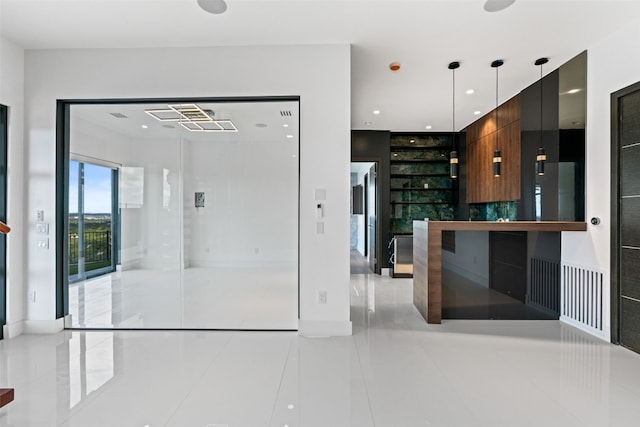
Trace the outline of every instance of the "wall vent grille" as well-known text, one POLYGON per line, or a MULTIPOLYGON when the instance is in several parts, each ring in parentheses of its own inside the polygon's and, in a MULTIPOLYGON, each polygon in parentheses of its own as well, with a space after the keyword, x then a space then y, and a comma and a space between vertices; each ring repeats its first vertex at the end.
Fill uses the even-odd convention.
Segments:
POLYGON ((589 332, 602 336, 603 330, 603 273, 598 271, 579 266, 562 263, 562 284, 561 319, 566 322, 589 332))
POLYGON ((538 257, 532 257, 530 264, 530 287, 527 293, 527 303, 552 315, 556 316, 560 315, 560 262, 538 257))

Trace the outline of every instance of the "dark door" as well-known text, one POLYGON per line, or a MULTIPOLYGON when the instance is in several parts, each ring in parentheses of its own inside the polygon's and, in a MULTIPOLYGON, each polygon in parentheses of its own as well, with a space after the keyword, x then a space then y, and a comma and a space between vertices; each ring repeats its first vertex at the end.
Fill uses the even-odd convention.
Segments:
POLYGON ((619 126, 618 144, 619 160, 619 200, 620 214, 618 235, 619 239, 619 316, 620 344, 640 353, 640 89, 619 98, 618 104, 619 126))
POLYGON ((368 232, 368 248, 369 264, 372 271, 377 273, 377 259, 379 255, 377 249, 377 240, 376 236, 377 226, 377 208, 376 185, 377 178, 376 175, 376 166, 375 164, 370 168, 369 175, 369 180, 367 192, 368 204, 367 210, 368 218, 368 222, 367 226, 368 232))

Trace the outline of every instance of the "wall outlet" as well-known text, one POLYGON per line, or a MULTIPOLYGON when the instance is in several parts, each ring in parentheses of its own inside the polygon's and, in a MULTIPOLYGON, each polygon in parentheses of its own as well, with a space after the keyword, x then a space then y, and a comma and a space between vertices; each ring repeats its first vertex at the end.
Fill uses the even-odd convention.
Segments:
POLYGON ((49 238, 44 238, 42 239, 38 239, 36 243, 37 243, 37 248, 42 249, 48 250, 49 248, 49 238))
POLYGON ((318 303, 321 304, 327 304, 327 291, 325 290, 321 290, 319 291, 318 292, 318 303))

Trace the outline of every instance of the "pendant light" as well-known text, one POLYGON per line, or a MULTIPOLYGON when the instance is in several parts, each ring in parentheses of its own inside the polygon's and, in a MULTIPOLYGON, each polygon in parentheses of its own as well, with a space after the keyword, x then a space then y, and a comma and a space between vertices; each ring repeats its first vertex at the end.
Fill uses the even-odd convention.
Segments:
POLYGON ((455 70, 460 67, 460 63, 456 61, 457 62, 452 62, 448 65, 448 69, 452 70, 453 81, 452 90, 452 150, 450 153, 450 176, 453 180, 458 177, 459 168, 459 164, 458 153, 455 148, 455 70))
MULTIPOLYGON (((498 59, 491 63, 491 67, 496 68, 496 99, 495 120, 496 132, 498 125, 497 121, 498 117, 498 68, 504 64, 503 60, 498 59)), ((502 164, 501 151, 499 150, 494 150, 493 159, 492 158, 493 167, 493 171, 494 177, 500 177, 501 173, 501 162, 502 164)))
POLYGON ((543 57, 536 60, 535 63, 536 66, 540 66, 540 145, 537 151, 535 166, 536 175, 543 176, 545 172, 546 153, 543 144, 543 73, 542 66, 548 62, 548 59, 543 57))

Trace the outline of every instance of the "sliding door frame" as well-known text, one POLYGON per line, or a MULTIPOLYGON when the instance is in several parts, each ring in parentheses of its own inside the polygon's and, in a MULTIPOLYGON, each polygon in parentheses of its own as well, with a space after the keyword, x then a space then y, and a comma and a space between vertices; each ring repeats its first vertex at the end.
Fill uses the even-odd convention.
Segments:
MULTIPOLYGON (((7 157, 8 135, 8 108, 0 103, 0 220, 6 223, 7 205, 7 157)), ((7 274, 6 265, 6 234, 0 234, 0 339, 3 339, 3 330, 6 323, 6 278, 7 274)))

